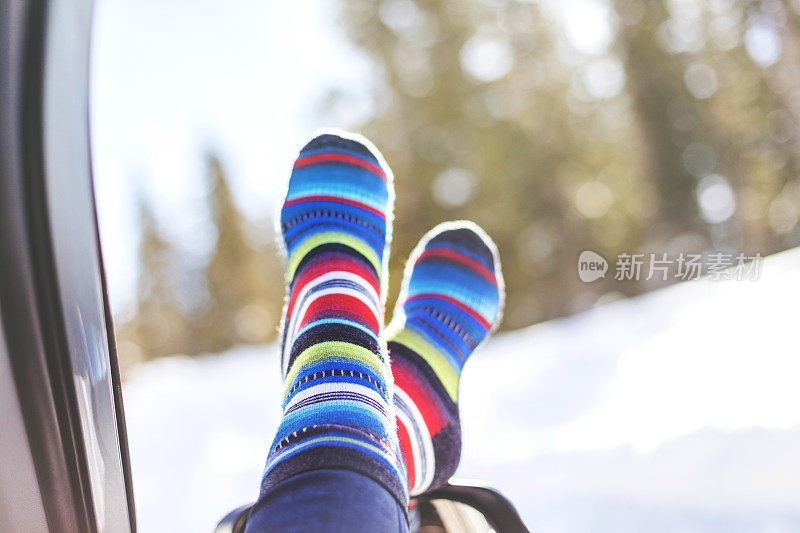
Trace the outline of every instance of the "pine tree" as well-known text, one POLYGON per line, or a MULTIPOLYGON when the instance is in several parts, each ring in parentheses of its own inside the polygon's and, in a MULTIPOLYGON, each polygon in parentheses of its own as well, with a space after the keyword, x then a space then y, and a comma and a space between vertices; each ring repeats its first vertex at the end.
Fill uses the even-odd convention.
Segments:
POLYGON ((800 195, 797 142, 790 139, 798 92, 790 82, 800 70, 783 57, 774 68, 756 65, 744 45, 751 20, 769 20, 782 33, 784 51, 796 51, 797 11, 778 0, 751 0, 741 3, 613 0, 610 5, 616 37, 610 50, 583 53, 572 48, 544 2, 465 0, 342 0, 342 23, 350 40, 373 60, 382 81, 374 86, 374 114, 360 129, 382 148, 396 175, 397 202, 390 281, 395 294, 406 255, 423 231, 446 219, 471 218, 486 228, 500 246, 508 292, 504 327, 513 328, 582 310, 607 292, 635 295, 656 285, 646 280, 615 282, 613 261, 620 252, 698 252, 719 250, 769 253, 800 241, 795 205, 800 195), (581 250, 598 251, 613 264, 607 278, 588 285, 579 282, 574 268, 581 250), (621 91, 603 96, 593 93, 588 74, 598 59, 621 65, 621 91), (721 33, 732 33, 735 45, 718 47, 714 42, 721 33), (701 206, 704 185, 717 184, 713 197, 701 206), (736 209, 732 212, 710 213, 722 199, 736 209))
MULTIPOLYGON (((785 184, 798 174, 798 153, 781 137, 785 132, 774 135, 769 131, 792 115, 788 94, 782 93, 773 68, 758 66, 745 48, 747 31, 753 19, 762 21, 774 16, 781 4, 752 1, 721 7, 699 1, 690 13, 675 12, 671 4, 663 0, 633 4, 628 0, 616 0, 614 5, 622 23, 618 31, 619 52, 625 59, 629 90, 635 103, 643 147, 648 159, 647 173, 656 184, 659 192, 659 227, 652 233, 661 243, 686 231, 702 236, 708 248, 757 251, 765 255, 797 242, 797 236, 786 241, 776 235, 768 220, 769 205, 785 184), (704 220, 696 198, 705 177, 712 176, 729 186, 735 197, 736 211, 722 220, 704 220), (698 28, 687 46, 685 31, 688 24, 698 28), (692 78, 699 74, 701 84, 692 92, 692 78), (634 21, 629 15, 633 10, 639 15, 634 21), (731 27, 730 20, 739 22, 731 27)), ((797 45, 787 41, 787 50, 797 45)))
POLYGON ((137 345, 145 359, 182 352, 186 344, 189 324, 179 304, 178 283, 179 269, 174 248, 162 234, 157 221, 148 202, 142 197, 138 206, 141 229, 138 258, 139 264, 136 297, 136 312, 133 320, 120 329, 128 334, 122 335, 137 345))
POLYGON ((274 337, 283 295, 279 255, 271 235, 258 239, 248 239, 249 233, 255 232, 237 207, 220 159, 216 155, 210 154, 206 158, 209 186, 209 205, 212 222, 217 231, 217 239, 209 260, 203 271, 209 295, 209 299, 198 321, 200 329, 197 333, 198 344, 197 351, 206 352, 218 352, 240 343, 259 343, 268 341, 274 337))
POLYGON ((700 232, 707 237, 708 229, 700 217, 697 203, 694 196, 695 177, 685 168, 683 154, 689 144, 708 137, 707 125, 703 122, 697 102, 684 85, 684 66, 680 57, 668 52, 658 38, 668 15, 667 9, 662 1, 637 2, 638 20, 630 20, 628 14, 633 6, 629 0, 616 0, 615 5, 621 23, 617 37, 626 70, 628 90, 633 101, 642 141, 637 147, 643 150, 647 157, 646 175, 655 183, 658 194, 656 238, 665 238, 683 232, 700 232))
MULTIPOLYGON (((635 158, 625 157, 625 146, 611 136, 598 117, 598 106, 583 102, 579 113, 569 99, 572 74, 559 58, 553 19, 535 4, 519 2, 485 2, 477 0, 344 0, 342 18, 351 40, 369 54, 384 75, 376 95, 376 114, 360 129, 383 150, 396 175, 397 200, 390 280, 395 295, 402 276, 403 261, 422 233, 446 219, 471 218, 484 227, 497 242, 503 262, 508 294, 504 327, 514 328, 568 313, 585 304, 579 298, 588 288, 581 285, 572 267, 581 251, 588 248, 602 252, 612 245, 633 247, 642 240, 639 212, 602 205, 594 219, 581 214, 575 206, 575 191, 587 183, 594 183, 606 171, 609 183, 596 186, 630 195, 632 204, 642 192, 633 172, 635 158), (504 73, 502 63, 512 67, 504 73)), ((588 289, 601 292, 604 281, 588 289)))

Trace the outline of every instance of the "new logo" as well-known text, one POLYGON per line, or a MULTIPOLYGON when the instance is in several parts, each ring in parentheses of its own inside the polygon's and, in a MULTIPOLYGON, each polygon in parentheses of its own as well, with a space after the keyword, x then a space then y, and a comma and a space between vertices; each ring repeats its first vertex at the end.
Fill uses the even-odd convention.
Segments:
POLYGON ((586 250, 581 253, 578 260, 578 274, 581 281, 588 283, 604 277, 608 269, 608 263, 602 256, 592 251, 586 250))

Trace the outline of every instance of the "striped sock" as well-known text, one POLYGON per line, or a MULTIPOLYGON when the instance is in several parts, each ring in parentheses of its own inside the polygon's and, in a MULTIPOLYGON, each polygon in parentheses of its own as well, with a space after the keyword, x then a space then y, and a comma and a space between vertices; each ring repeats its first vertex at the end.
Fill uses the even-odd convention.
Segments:
POLYGON ((281 215, 281 226, 288 256, 289 291, 282 326, 283 418, 269 454, 261 490, 262 496, 278 483, 298 473, 319 469, 339 468, 358 472, 384 485, 404 507, 409 498, 399 449, 392 396, 393 384, 382 330, 388 253, 393 197, 392 176, 381 155, 366 140, 339 132, 322 134, 309 142, 301 151, 293 169, 281 215))
POLYGON ((386 330, 395 386, 394 402, 398 419, 398 435, 412 496, 443 485, 453 475, 460 459, 461 441, 458 405, 458 388, 461 371, 466 360, 499 320, 504 297, 502 276, 495 246, 489 237, 476 225, 468 222, 452 222, 438 225, 422 239, 410 258, 393 322, 386 330))

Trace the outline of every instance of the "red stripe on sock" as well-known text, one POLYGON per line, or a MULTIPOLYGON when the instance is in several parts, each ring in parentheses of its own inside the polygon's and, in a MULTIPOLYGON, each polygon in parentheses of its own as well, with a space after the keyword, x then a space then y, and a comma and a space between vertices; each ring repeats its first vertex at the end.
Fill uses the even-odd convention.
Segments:
POLYGON ((340 162, 352 164, 369 170, 378 175, 385 181, 387 180, 386 175, 382 168, 357 157, 349 155, 331 152, 297 158, 293 168, 301 167, 323 162, 340 162))
POLYGON ((403 390, 414 403, 421 414, 430 436, 435 435, 447 422, 446 415, 442 406, 433 391, 420 382, 419 377, 413 370, 406 368, 400 359, 391 359, 391 365, 395 386, 403 390))
POLYGON ((366 210, 384 219, 385 219, 385 213, 369 205, 350 199, 337 196, 323 195, 309 195, 311 196, 298 197, 284 202, 284 207, 295 205, 299 203, 315 201, 327 201, 349 205, 366 210))
POLYGON ((452 260, 460 263, 474 270, 493 283, 497 284, 495 273, 486 268, 486 267, 473 259, 465 255, 453 250, 442 248, 432 248, 424 251, 419 257, 419 259, 440 257, 452 260))
POLYGON ((381 317, 376 317, 373 311, 365 304, 357 298, 346 294, 339 293, 335 293, 320 297, 310 304, 304 316, 300 317, 300 322, 298 325, 298 331, 307 324, 319 318, 329 318, 329 313, 333 316, 341 316, 348 315, 377 334, 380 330, 379 321, 381 317))
POLYGON ((413 487, 415 480, 415 472, 413 454, 413 449, 411 445, 411 441, 408 429, 397 417, 398 438, 402 456, 406 468, 408 487, 413 487))
POLYGON ((491 329, 492 324, 489 322, 472 308, 453 298, 447 295, 439 293, 420 293, 406 298, 406 302, 424 298, 438 298, 453 304, 475 319, 487 330, 491 329))
POLYGON ((301 292, 304 286, 326 273, 338 271, 349 272, 365 280, 374 289, 377 294, 380 294, 380 283, 372 269, 368 268, 360 261, 355 259, 351 256, 341 254, 337 256, 326 255, 305 266, 302 271, 295 279, 287 308, 287 316, 291 316, 298 296, 301 292))

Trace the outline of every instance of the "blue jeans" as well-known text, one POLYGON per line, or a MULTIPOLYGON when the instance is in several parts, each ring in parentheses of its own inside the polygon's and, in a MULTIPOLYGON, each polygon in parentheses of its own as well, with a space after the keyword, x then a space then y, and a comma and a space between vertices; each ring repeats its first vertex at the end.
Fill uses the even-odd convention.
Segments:
POLYGON ((284 481, 259 498, 250 513, 245 533, 312 532, 339 533, 407 533, 409 528, 405 511, 385 488, 374 480, 355 472, 337 469, 326 469, 301 473, 284 481))

